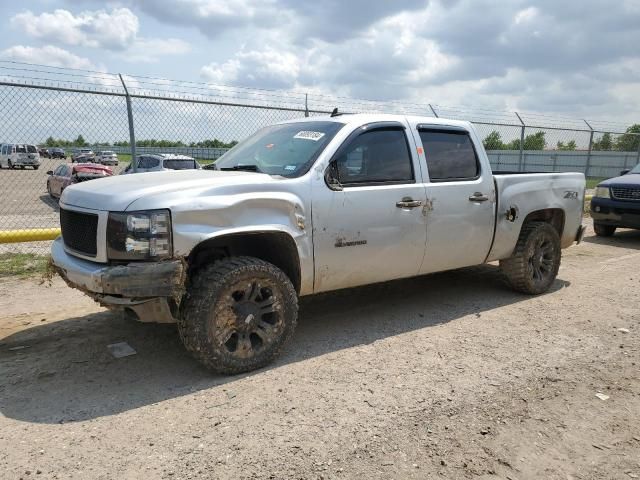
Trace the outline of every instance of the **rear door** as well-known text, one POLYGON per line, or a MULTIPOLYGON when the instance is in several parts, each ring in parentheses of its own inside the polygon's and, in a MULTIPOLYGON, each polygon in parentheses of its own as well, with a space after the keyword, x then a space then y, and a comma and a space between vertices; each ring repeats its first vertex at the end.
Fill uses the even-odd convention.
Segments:
POLYGON ((321 175, 315 178, 312 210, 314 239, 315 281, 314 290, 318 292, 378 282, 416 275, 423 257, 426 239, 425 217, 422 208, 426 199, 426 195, 412 137, 407 135, 406 124, 398 122, 379 122, 357 128, 337 150, 329 166, 340 185, 327 183, 321 175))
POLYGON ((475 147, 475 133, 460 127, 416 124, 417 140, 424 153, 422 160, 425 164, 424 173, 429 208, 427 216, 427 240, 426 253, 419 273, 426 273, 474 265, 483 263, 490 249, 493 238, 495 217, 495 188, 492 174, 486 157, 481 158, 485 151, 475 147))

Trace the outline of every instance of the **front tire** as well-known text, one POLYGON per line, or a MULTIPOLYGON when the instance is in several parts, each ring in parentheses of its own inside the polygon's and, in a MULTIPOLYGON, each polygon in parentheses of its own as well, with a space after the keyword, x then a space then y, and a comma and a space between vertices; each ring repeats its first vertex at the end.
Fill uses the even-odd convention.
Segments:
POLYGON ((530 222, 523 226, 515 249, 511 257, 500 261, 500 266, 512 288, 518 292, 535 295, 546 292, 553 283, 557 275, 561 261, 561 245, 558 233, 551 224, 543 222, 530 222))
POLYGON ((596 223, 594 221, 594 231, 597 236, 604 237, 608 237, 613 236, 616 230, 615 226, 608 225, 596 223))
POLYGON ((211 371, 224 374, 236 374, 264 367, 276 358, 295 330, 298 312, 297 294, 290 279, 280 269, 265 261, 251 257, 231 257, 206 266, 194 274, 182 305, 178 323, 179 334, 186 349, 211 371))

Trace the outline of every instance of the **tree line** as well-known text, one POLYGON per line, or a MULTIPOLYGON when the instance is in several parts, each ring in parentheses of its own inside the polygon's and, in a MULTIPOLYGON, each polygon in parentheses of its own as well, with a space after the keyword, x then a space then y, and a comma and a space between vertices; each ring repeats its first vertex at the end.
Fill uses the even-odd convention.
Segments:
MULTIPOLYGON (((213 139, 187 143, 180 141, 149 139, 136 140, 136 146, 143 147, 155 147, 162 148, 181 147, 204 148, 231 148, 237 144, 235 140, 227 143, 214 138, 213 139)), ((87 142, 82 135, 78 135, 74 140, 61 139, 57 139, 50 136, 42 143, 46 147, 86 147, 90 146, 111 147, 126 147, 130 146, 130 142, 126 141, 117 141, 112 143, 104 142, 87 142)))
MULTIPOLYGON (((640 124, 634 124, 626 129, 625 133, 614 139, 611 133, 605 133, 600 137, 594 140, 592 146, 592 151, 615 151, 636 152, 640 147, 640 124)), ((494 130, 483 139, 483 144, 486 150, 520 150, 521 139, 518 138, 506 143, 502 139, 500 132, 494 130)), ((545 137, 545 132, 539 131, 528 135, 524 139, 523 150, 543 150, 548 146, 545 137)), ((561 141, 557 142, 555 150, 564 151, 576 151, 577 145, 575 140, 571 140, 565 143, 561 141)))

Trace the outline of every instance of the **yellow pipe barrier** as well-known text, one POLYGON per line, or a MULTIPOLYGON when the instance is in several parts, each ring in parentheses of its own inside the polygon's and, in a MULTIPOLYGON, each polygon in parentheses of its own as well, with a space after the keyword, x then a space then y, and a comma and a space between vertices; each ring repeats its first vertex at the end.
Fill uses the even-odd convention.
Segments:
POLYGON ((57 238, 61 233, 60 228, 41 228, 37 229, 30 229, 10 230, 0 231, 0 244, 42 241, 53 240, 57 238))
POLYGON ((585 195, 585 201, 591 201, 591 200, 593 196, 594 195, 585 195))

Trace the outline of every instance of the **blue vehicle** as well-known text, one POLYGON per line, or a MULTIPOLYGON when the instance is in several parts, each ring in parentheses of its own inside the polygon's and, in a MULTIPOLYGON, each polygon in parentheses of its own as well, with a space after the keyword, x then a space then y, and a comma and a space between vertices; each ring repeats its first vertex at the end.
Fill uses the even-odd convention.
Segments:
POLYGON ((618 228, 640 229, 640 163, 631 170, 622 171, 620 176, 606 180, 597 185, 592 199, 590 209, 596 235, 605 237, 612 236, 618 228))

